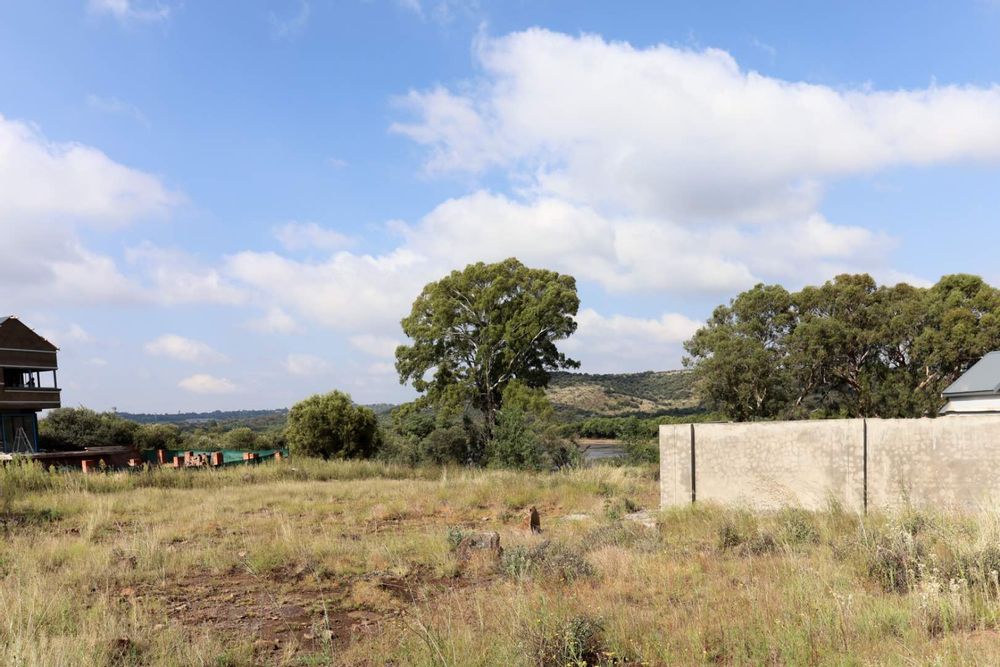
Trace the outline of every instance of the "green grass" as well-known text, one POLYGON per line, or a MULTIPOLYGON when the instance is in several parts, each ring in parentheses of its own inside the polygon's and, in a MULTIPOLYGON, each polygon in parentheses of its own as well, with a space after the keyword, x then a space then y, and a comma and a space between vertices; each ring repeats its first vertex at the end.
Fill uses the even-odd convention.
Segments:
POLYGON ((438 468, 413 469, 374 463, 293 460, 241 469, 180 471, 170 469, 88 476, 13 465, 0 470, 4 538, 0 550, 0 665, 302 665, 831 664, 996 664, 1000 658, 1000 515, 967 516, 915 511, 861 517, 839 510, 759 513, 701 505, 655 513, 658 526, 652 530, 627 520, 628 511, 656 508, 658 485, 651 467, 599 467, 542 474, 438 468), (462 534, 490 530, 500 532, 504 555, 498 562, 459 562, 454 548, 462 534), (521 526, 530 505, 541 513, 543 533, 535 536, 521 526))

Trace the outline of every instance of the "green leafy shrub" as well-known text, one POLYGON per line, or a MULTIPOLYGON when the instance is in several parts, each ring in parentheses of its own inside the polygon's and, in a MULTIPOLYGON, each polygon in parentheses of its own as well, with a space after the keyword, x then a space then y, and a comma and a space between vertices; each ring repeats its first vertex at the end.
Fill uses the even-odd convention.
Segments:
POLYGON ((289 445, 294 453, 299 455, 341 459, 370 457, 376 452, 379 440, 376 417, 372 410, 354 404, 348 394, 336 391, 323 395, 315 395, 294 405, 289 412, 286 432, 289 445))
POLYGON ((604 626, 600 619, 586 614, 581 614, 566 619, 549 621, 545 619, 540 620, 537 625, 528 629, 529 642, 537 664, 547 666, 560 666, 593 665, 605 663, 606 652, 604 648, 603 637, 604 626))

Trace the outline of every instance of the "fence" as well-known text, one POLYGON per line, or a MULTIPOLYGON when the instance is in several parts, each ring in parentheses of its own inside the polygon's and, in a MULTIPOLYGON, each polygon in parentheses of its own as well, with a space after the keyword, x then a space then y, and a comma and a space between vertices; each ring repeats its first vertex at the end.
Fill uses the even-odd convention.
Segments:
POLYGON ((907 504, 962 509, 981 508, 1000 498, 1000 415, 947 417, 935 419, 866 419, 715 424, 664 425, 660 427, 661 504, 664 508, 703 500, 765 509, 792 505, 817 510, 834 501, 850 509, 889 508, 907 504))

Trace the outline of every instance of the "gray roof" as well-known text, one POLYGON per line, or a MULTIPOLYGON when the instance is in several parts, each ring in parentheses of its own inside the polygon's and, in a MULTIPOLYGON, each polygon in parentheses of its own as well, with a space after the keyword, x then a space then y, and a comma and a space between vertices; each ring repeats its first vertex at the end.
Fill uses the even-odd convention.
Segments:
POLYGON ((946 397, 976 394, 993 394, 1000 393, 1000 351, 994 351, 987 354, 946 389, 942 395, 946 397))

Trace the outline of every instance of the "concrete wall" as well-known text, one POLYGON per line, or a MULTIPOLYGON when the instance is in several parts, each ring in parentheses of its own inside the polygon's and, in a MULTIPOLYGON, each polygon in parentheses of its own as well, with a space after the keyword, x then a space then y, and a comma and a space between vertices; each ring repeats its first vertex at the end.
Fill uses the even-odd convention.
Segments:
POLYGON ((820 510, 832 499, 851 509, 884 508, 907 504, 974 509, 1000 498, 1000 415, 903 420, 871 419, 681 425, 666 425, 660 427, 661 478, 661 505, 682 505, 694 501, 707 501, 769 509, 790 505, 820 510))
POLYGON ((972 509, 986 505, 1000 496, 1000 415, 980 416, 964 415, 932 419, 906 420, 868 420, 868 495, 870 507, 892 507, 907 503, 957 509, 972 509))

